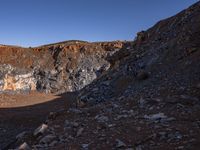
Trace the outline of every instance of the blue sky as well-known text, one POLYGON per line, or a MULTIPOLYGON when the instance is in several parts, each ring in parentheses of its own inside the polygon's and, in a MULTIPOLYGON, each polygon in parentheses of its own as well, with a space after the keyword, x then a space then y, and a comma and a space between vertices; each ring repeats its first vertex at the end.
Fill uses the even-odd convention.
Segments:
POLYGON ((147 29, 160 20, 171 16, 186 8, 198 0, 0 0, 0 44, 27 46, 35 46, 67 40, 71 40, 100 41, 125 40, 130 40, 134 39, 135 35, 138 31, 147 29))

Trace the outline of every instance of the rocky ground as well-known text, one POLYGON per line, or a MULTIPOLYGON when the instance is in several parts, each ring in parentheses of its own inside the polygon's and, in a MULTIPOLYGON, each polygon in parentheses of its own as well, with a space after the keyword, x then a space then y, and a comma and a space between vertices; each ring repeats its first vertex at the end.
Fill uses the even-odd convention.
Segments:
MULTIPOLYGON (((71 42, 42 46, 45 50, 36 47, 39 53, 43 53, 45 57, 50 56, 54 59, 47 64, 47 59, 41 60, 46 62, 38 68, 53 66, 49 71, 42 73, 36 69, 30 68, 33 72, 33 76, 24 75, 30 83, 36 83, 35 89, 48 92, 63 93, 54 99, 52 104, 47 102, 40 105, 43 109, 40 113, 49 108, 47 116, 36 129, 26 130, 26 129, 15 137, 13 142, 5 148, 34 149, 67 149, 71 150, 76 149, 118 149, 133 150, 164 149, 169 150, 173 149, 178 150, 184 149, 198 150, 200 147, 200 63, 200 2, 197 3, 185 10, 174 16, 159 22, 154 26, 148 30, 139 32, 134 42, 93 43, 81 42, 75 43, 76 47, 81 44, 87 45, 90 52, 83 56, 84 52, 81 48, 70 48, 74 51, 65 55, 63 48, 67 46, 71 42), (75 51, 79 52, 74 59, 76 63, 74 68, 69 69, 73 59, 68 59, 69 56, 74 55, 75 51), (53 81, 51 80, 54 70, 56 75, 53 81), (49 104, 57 106, 56 111, 49 104), (75 91, 75 93, 64 93, 63 92, 75 91), (63 67, 60 71, 60 63, 63 67), (49 52, 55 55, 48 55, 49 52), (56 88, 51 87, 56 84, 56 88), (52 61, 54 64, 50 65, 52 61)), ((8 92, 9 87, 13 86, 13 81, 8 84, 7 80, 17 80, 12 76, 14 73, 7 71, 2 71, 2 92, 8 92)), ((31 114, 35 113, 34 105, 29 107, 31 114)), ((16 85, 14 91, 18 92, 16 85)), ((11 65, 15 67, 20 64, 11 65)), ((29 86, 28 91, 33 87, 29 86)))

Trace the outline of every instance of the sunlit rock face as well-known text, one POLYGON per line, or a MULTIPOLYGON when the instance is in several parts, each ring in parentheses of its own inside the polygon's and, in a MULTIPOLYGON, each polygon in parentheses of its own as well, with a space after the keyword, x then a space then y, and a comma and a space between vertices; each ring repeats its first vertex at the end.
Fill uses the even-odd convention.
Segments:
POLYGON ((23 73, 18 70, 10 65, 5 65, 5 64, 0 66, 0 91, 25 91, 36 90, 36 85, 37 81, 36 80, 34 77, 33 72, 23 73))
POLYGON ((77 91, 83 88, 87 85, 91 83, 100 76, 104 73, 110 68, 111 64, 107 58, 111 56, 121 49, 122 49, 124 42, 119 41, 111 42, 98 42, 92 43, 81 41, 68 41, 59 43, 42 46, 34 48, 25 48, 9 46, 4 46, 0 47, 0 91, 26 91, 35 90, 47 93, 60 93, 77 91))
POLYGON ((30 73, 26 74, 18 75, 14 76, 6 74, 4 79, 3 80, 3 90, 6 91, 4 90, 20 91, 25 91, 36 90, 36 81, 32 74, 33 73, 30 73))

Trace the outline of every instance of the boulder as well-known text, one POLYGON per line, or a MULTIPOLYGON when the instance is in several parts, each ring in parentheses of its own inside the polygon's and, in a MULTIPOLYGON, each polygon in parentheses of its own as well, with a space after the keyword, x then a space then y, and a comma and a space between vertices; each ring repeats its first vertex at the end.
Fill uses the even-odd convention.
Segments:
POLYGON ((38 136, 45 133, 45 132, 48 128, 48 126, 49 125, 43 124, 37 128, 34 132, 33 134, 34 136, 38 136))

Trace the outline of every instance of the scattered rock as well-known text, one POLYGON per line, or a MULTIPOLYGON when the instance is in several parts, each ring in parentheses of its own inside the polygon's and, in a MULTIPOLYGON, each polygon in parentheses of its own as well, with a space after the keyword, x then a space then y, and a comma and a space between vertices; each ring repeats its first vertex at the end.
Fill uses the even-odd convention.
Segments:
POLYGON ((116 148, 122 148, 126 147, 126 144, 120 140, 118 139, 116 139, 116 148))
POLYGON ((20 140, 21 139, 28 133, 25 131, 23 132, 22 132, 16 136, 16 139, 20 140))
POLYGON ((138 80, 144 80, 148 78, 149 76, 149 75, 146 71, 142 70, 138 72, 137 77, 138 80))
POLYGON ((172 117, 168 118, 165 114, 164 116, 164 113, 157 113, 159 114, 145 115, 144 118, 149 120, 152 121, 162 121, 160 122, 172 121, 176 119, 172 117))
POLYGON ((47 144, 53 141, 56 137, 55 135, 47 135, 43 137, 40 141, 40 143, 41 143, 47 144))
POLYGON ((153 121, 162 119, 166 119, 168 117, 163 114, 165 113, 156 113, 158 114, 146 115, 143 117, 146 119, 148 119, 153 121))
POLYGON ((74 113, 77 114, 81 114, 83 112, 81 110, 74 108, 69 108, 68 112, 74 113))
POLYGON ((82 144, 81 146, 83 150, 87 150, 89 148, 89 144, 82 144))
POLYGON ((25 142, 21 145, 20 145, 18 149, 21 150, 31 150, 31 149, 27 143, 25 142))
POLYGON ((42 134, 48 129, 48 125, 44 124, 43 124, 37 128, 34 132, 34 136, 37 136, 42 134))
POLYGON ((76 135, 77 137, 81 136, 84 130, 84 128, 79 128, 76 135))
POLYGON ((73 128, 74 126, 76 129, 79 125, 80 124, 76 122, 72 122, 71 124, 73 128))
POLYGON ((58 144, 58 141, 55 140, 53 141, 48 145, 51 147, 56 146, 54 145, 58 144))
POLYGON ((96 117, 95 115, 95 120, 96 118, 97 122, 104 123, 109 121, 109 118, 106 116, 101 115, 97 115, 96 117))
POLYGON ((140 108, 144 108, 144 107, 146 103, 146 101, 142 98, 139 99, 139 104, 140 108))

